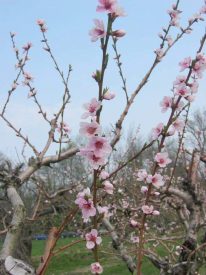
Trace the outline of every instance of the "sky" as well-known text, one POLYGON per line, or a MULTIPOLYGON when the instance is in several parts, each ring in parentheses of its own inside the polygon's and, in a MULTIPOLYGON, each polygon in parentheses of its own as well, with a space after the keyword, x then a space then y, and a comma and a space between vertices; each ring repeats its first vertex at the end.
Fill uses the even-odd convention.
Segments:
MULTIPOLYGON (((38 91, 37 95, 45 111, 52 116, 56 111, 61 101, 63 90, 63 85, 47 53, 42 49, 41 36, 36 20, 40 18, 46 21, 48 28, 47 36, 53 52, 62 70, 66 72, 70 63, 73 69, 69 83, 71 95, 71 100, 65 115, 65 120, 72 129, 71 135, 72 139, 78 134, 79 124, 83 112, 82 104, 97 96, 97 85, 91 76, 94 71, 100 67, 101 61, 101 51, 98 43, 91 42, 88 32, 93 26, 93 18, 100 18, 106 22, 106 15, 95 12, 98 0, 77 0, 73 1, 63 0, 56 1, 52 0, 0 0, 0 58, 1 62, 0 69, 0 108, 5 101, 9 89, 17 72, 14 67, 16 62, 9 35, 10 31, 17 33, 16 40, 19 49, 28 42, 32 42, 33 46, 30 55, 31 59, 25 69, 34 76, 34 85, 38 91)), ((154 58, 154 50, 159 47, 160 39, 158 35, 162 28, 168 25, 169 19, 167 12, 173 2, 169 0, 142 1, 132 0, 119 0, 120 5, 125 9, 127 16, 116 20, 114 29, 123 29, 127 32, 126 36, 120 39, 118 43, 118 49, 122 56, 123 69, 127 82, 129 94, 133 92, 149 68, 154 58)), ((194 25, 192 34, 186 36, 174 46, 163 61, 158 65, 147 84, 137 97, 124 123, 124 133, 133 128, 140 126, 140 134, 146 139, 152 128, 159 123, 167 120, 168 114, 162 114, 159 104, 164 95, 170 95, 173 81, 179 73, 178 63, 185 57, 194 55, 205 29, 205 21, 194 25)), ((7 116, 31 140, 41 152, 48 135, 48 127, 37 112, 37 108, 31 99, 27 98, 28 90, 21 85, 14 94, 8 107, 7 116)), ((110 55, 109 66, 106 74, 105 85, 117 95, 113 101, 105 102, 102 117, 102 123, 105 129, 110 129, 115 124, 125 105, 125 100, 119 75, 114 59, 114 53, 110 45, 109 51, 110 55)), ((12 159, 17 159, 17 154, 21 157, 21 151, 23 143, 4 122, 0 119, 0 151, 12 159)), ((192 16, 204 4, 204 0, 180 0, 181 18, 181 25, 186 26, 188 18, 192 16)), ((200 87, 197 98, 192 107, 192 112, 205 107, 206 77, 200 81, 200 87)), ((57 147, 53 146, 48 153, 55 153, 57 147)), ((26 156, 32 155, 31 150, 26 150, 26 156)), ((176 30, 172 30, 171 35, 175 36, 176 30)))

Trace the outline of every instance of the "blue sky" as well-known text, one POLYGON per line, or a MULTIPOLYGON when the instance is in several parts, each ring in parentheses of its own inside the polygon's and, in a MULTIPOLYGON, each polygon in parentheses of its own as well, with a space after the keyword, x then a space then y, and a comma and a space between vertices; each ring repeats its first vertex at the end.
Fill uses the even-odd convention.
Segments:
MULTIPOLYGON (((0 31, 0 53, 1 67, 0 90, 0 106, 5 99, 7 92, 16 74, 14 67, 15 57, 10 43, 9 32, 13 31, 17 33, 16 40, 19 48, 30 40, 33 45, 30 56, 31 60, 28 64, 27 69, 34 77, 34 85, 38 91, 38 97, 47 112, 51 114, 55 112, 61 99, 63 89, 61 81, 56 73, 46 52, 42 50, 41 35, 35 22, 39 17, 46 20, 48 27, 48 35, 51 47, 63 71, 71 64, 73 68, 70 80, 71 102, 66 113, 66 122, 71 126, 73 135, 77 134, 81 115, 83 111, 81 105, 97 95, 97 85, 91 77, 92 72, 99 68, 101 60, 98 42, 92 43, 88 34, 89 30, 93 27, 93 18, 106 19, 106 15, 96 13, 97 0, 79 0, 74 1, 62 0, 57 1, 51 0, 40 1, 36 0, 0 0, 0 16, 1 20, 0 31)), ((154 57, 153 51, 159 46, 160 40, 157 35, 163 26, 168 25, 169 17, 166 11, 174 1, 167 0, 145 1, 129 0, 118 1, 125 9, 127 16, 116 20, 115 25, 116 29, 126 29, 127 35, 119 41, 119 50, 122 55, 123 67, 127 79, 129 94, 133 91, 149 67, 154 57)), ((141 125, 141 132, 146 138, 151 128, 159 122, 167 119, 168 114, 161 114, 159 103, 164 95, 169 95, 172 84, 178 73, 178 62, 185 57, 194 55, 205 28, 205 21, 194 26, 192 34, 186 36, 170 51, 168 55, 155 71, 147 85, 138 96, 125 122, 125 132, 130 127, 141 125)), ((23 131, 40 150, 44 144, 47 137, 48 129, 45 124, 36 113, 36 108, 31 99, 27 99, 27 90, 22 87, 16 91, 9 108, 8 116, 18 127, 22 127, 23 131)), ((124 98, 117 69, 113 60, 114 54, 110 47, 110 64, 106 74, 105 85, 115 92, 117 96, 112 102, 106 102, 104 109, 102 120, 104 127, 109 128, 115 123, 124 107, 124 98)), ((23 144, 4 123, 0 120, 0 150, 12 158, 16 158, 16 150, 20 152, 23 144)), ((187 19, 203 5, 204 0, 180 0, 182 26, 186 25, 187 19)), ((205 107, 206 77, 200 82, 200 90, 192 110, 205 107)), ((56 149, 54 146, 49 152, 54 153, 56 149)))

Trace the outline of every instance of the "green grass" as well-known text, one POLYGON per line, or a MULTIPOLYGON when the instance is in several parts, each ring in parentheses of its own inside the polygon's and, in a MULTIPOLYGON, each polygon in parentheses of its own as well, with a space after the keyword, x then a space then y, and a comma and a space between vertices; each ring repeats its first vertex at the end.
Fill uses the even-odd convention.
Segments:
MULTIPOLYGON (((85 242, 81 242, 76 244, 51 259, 46 275, 90 275, 90 264, 94 261, 92 252, 85 248, 85 242)), ((103 275, 131 275, 127 268, 125 264, 118 255, 116 255, 112 247, 110 238, 104 238, 103 243, 100 248, 100 261, 103 266, 104 270, 103 275)), ((44 241, 36 241, 36 240, 32 242, 32 260, 35 267, 39 265, 42 254, 43 255, 46 242, 44 241)), ((159 275, 159 270, 155 268, 151 262, 144 257, 143 264, 142 273, 145 275, 159 275)), ((57 248, 68 244, 78 239, 74 238, 68 238, 64 239, 61 239, 58 241, 57 248)), ((164 247, 158 246, 158 254, 162 256, 167 255, 164 247)), ((202 275, 206 275, 206 267, 204 267, 198 272, 202 275)), ((134 248, 129 247, 129 250, 133 250, 134 248)), ((0 245, 1 248, 1 242, 0 245)))
MULTIPOLYGON (((53 257, 46 274, 49 275, 90 275, 90 264, 94 261, 92 252, 85 248, 85 241, 74 245, 58 255, 53 257)), ((103 244, 101 246, 100 261, 104 268, 104 275, 129 275, 131 274, 128 270, 124 262, 120 258, 119 256, 116 256, 113 249, 109 238, 104 238, 103 244)), ((43 253, 44 249, 45 241, 33 241, 32 258, 35 266, 38 266, 40 259, 40 257, 43 253)), ((143 270, 143 274, 147 275, 148 274, 158 275, 159 271, 148 261, 144 259, 143 270)), ((68 238, 66 239, 60 239, 58 243, 57 247, 62 246, 75 240, 72 238, 68 238)))

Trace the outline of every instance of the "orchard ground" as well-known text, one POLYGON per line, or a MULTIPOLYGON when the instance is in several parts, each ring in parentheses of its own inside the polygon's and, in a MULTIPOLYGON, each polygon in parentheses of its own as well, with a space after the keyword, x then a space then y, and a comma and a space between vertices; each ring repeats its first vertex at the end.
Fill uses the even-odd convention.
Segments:
MULTIPOLYGON (((61 253, 52 258, 51 262, 45 275, 90 275, 90 265, 93 256, 92 252, 85 248, 85 242, 83 241, 67 249, 61 253)), ((104 237, 101 247, 100 259, 104 267, 104 271, 103 274, 108 275, 131 275, 126 266, 117 254, 112 247, 112 243, 110 237, 104 237)), ((35 267, 37 267, 40 261, 43 254, 46 241, 42 240, 33 240, 32 245, 32 261, 35 267)), ((150 274, 155 275, 159 275, 159 270, 155 268, 153 264, 148 260, 144 258, 142 271, 144 275, 148 275, 150 274)), ((79 239, 77 238, 66 238, 58 241, 57 248, 62 247, 79 239)), ((159 245, 158 249, 159 255, 164 256, 166 253, 165 248, 159 245)), ((206 266, 200 270, 200 275, 206 275, 206 266)), ((131 245, 129 250, 134 250, 134 244, 132 249, 131 245)), ((1 248, 2 243, 0 243, 1 248)))
MULTIPOLYGON (((53 257, 48 269, 46 275, 90 275, 90 264, 93 258, 92 252, 85 248, 85 242, 81 242, 69 248, 63 252, 53 257)), ((105 237, 101 246, 101 251, 100 256, 101 262, 104 267, 104 271, 103 274, 108 275, 127 275, 131 274, 128 270, 126 266, 118 256, 112 247, 111 238, 105 237)), ((45 241, 35 240, 33 242, 32 256, 32 260, 36 268, 39 263, 44 250, 45 245, 45 241)), ((142 269, 144 275, 148 275, 150 274, 155 275, 159 275, 159 270, 154 267, 151 262, 144 258, 143 271, 142 269)), ((67 238, 61 239, 58 242, 57 248, 77 240, 79 238, 67 238)), ((160 246, 158 249, 159 255, 164 256, 166 253, 165 248, 160 246)), ((200 275, 206 275, 206 267, 200 271, 200 275)), ((132 248, 129 244, 130 250, 134 250, 135 246, 133 244, 132 248)))
MULTIPOLYGON (((52 261, 45 275, 87 275, 91 274, 90 269, 90 265, 93 258, 93 252, 86 249, 85 242, 81 242, 69 248, 68 249, 52 258, 52 261)), ((104 238, 101 247, 100 251, 100 256, 101 262, 104 268, 103 274, 112 275, 114 274, 123 275, 131 274, 122 260, 116 254, 112 247, 111 238, 104 238)), ((36 267, 39 263, 40 257, 43 253, 45 245, 45 241, 40 241, 33 241, 32 259, 36 267)), ((145 260, 143 270, 143 274, 149 274, 158 275, 159 273, 158 269, 155 269, 153 265, 149 262, 145 260)), ((76 238, 67 238, 65 239, 60 239, 58 243, 57 248, 65 245, 78 239, 76 238)))

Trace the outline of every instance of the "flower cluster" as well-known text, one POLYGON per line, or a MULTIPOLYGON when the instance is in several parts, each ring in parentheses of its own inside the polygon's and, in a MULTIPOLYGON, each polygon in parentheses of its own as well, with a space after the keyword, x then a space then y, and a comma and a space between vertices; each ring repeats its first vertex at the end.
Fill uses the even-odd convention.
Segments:
POLYGON ((112 213, 109 213, 109 207, 105 206, 97 206, 98 213, 103 215, 104 217, 108 217, 112 216, 112 213))
MULTIPOLYGON (((204 21, 203 15, 205 15, 206 13, 206 5, 205 5, 197 12, 191 17, 188 20, 188 25, 184 30, 180 25, 180 14, 183 12, 178 9, 178 4, 176 3, 171 5, 173 6, 169 9, 167 11, 170 17, 170 23, 169 27, 173 26, 174 27, 180 28, 182 32, 189 34, 192 32, 192 28, 191 27, 194 22, 203 21, 204 21)), ((162 27, 163 33, 162 32, 158 33, 158 35, 162 41, 160 47, 154 51, 156 55, 157 59, 157 60, 161 61, 162 57, 165 55, 164 46, 166 41, 168 45, 168 48, 172 46, 175 41, 171 35, 168 35, 168 28, 162 27)), ((188 61, 186 60, 185 60, 186 62, 188 61)))
POLYGON ((32 82, 34 78, 30 73, 26 72, 23 73, 24 78, 23 85, 29 85, 30 83, 31 82, 32 82))
POLYGON ((41 19, 38 19, 37 22, 37 24, 40 28, 41 32, 43 32, 43 33, 47 31, 47 29, 45 21, 41 19))
POLYGON ((180 9, 179 11, 174 3, 172 6, 172 8, 167 11, 171 19, 170 24, 172 26, 179 27, 180 13, 181 13, 180 9))
POLYGON ((180 96, 185 99, 191 102, 193 101, 195 97, 194 94, 197 93, 198 89, 198 84, 197 80, 201 78, 202 78, 203 71, 206 69, 206 58, 204 54, 200 53, 198 53, 195 60, 192 60, 191 57, 187 57, 182 60, 179 64, 180 68, 180 71, 185 71, 183 70, 187 69, 191 70, 192 80, 193 78, 192 82, 188 82, 187 78, 186 77, 181 75, 177 77, 177 78, 174 82, 175 95, 180 96))
MULTIPOLYGON (((159 188, 164 185, 163 175, 162 177, 161 174, 157 173, 156 173, 153 175, 147 173, 145 169, 142 169, 138 171, 137 176, 137 180, 148 184, 151 183, 154 187, 159 188)), ((147 187, 145 187, 141 189, 142 193, 144 193, 148 191, 147 187)))
POLYGON ((106 179, 109 177, 109 173, 104 170, 102 170, 99 176, 100 178, 103 182, 102 181, 104 191, 107 193, 112 195, 113 193, 113 191, 114 187, 112 183, 108 180, 106 179))
POLYGON ((157 216, 161 213, 159 212, 160 211, 154 210, 154 206, 153 205, 149 206, 147 205, 143 205, 142 208, 143 213, 147 215, 152 215, 157 216))
MULTIPOLYGON (((137 181, 140 181, 153 186, 154 187, 158 189, 164 185, 165 183, 163 177, 160 173, 156 172, 153 174, 148 174, 146 170, 145 169, 141 169, 137 172, 136 177, 137 175, 137 181)), ((171 164, 171 159, 169 159, 168 154, 167 152, 159 152, 155 155, 154 159, 157 164, 159 168, 165 168, 170 162, 171 164)), ((156 210, 154 210, 154 206, 153 205, 147 206, 149 205, 143 205, 142 208, 143 213, 147 215, 152 215, 156 216, 160 214, 160 212, 156 210)), ((146 186, 142 186, 141 189, 141 193, 146 194, 147 194, 148 190, 148 187, 146 186)), ((152 195, 159 196, 160 193, 155 191, 151 193, 152 195)), ((163 127, 159 127, 161 131, 161 129, 163 127)))
MULTIPOLYGON (((197 93, 199 84, 198 83, 198 79, 202 78, 202 74, 206 68, 206 57, 203 53, 198 53, 194 61, 191 57, 184 58, 179 64, 180 68, 180 72, 181 72, 187 69, 189 70, 192 77, 191 81, 184 75, 178 75, 176 79, 173 83, 173 88, 174 96, 172 97, 168 96, 164 96, 160 103, 161 109, 163 113, 170 109, 174 111, 181 111, 185 105, 184 100, 188 102, 192 102, 195 98, 195 94, 197 93)), ((166 130, 163 123, 159 123, 156 127, 152 129, 152 139, 154 140, 158 139, 162 135, 171 136, 175 134, 176 132, 181 133, 185 126, 185 122, 177 117, 174 117, 170 124, 166 130)))
POLYGON ((22 48, 24 52, 24 53, 30 51, 28 50, 32 47, 32 43, 30 42, 27 43, 27 44, 22 47, 22 48))
POLYGON ((91 194, 89 188, 87 188, 80 192, 78 193, 76 198, 75 203, 76 204, 78 205, 82 212, 82 217, 83 215, 84 222, 86 222, 88 221, 90 217, 92 217, 96 215, 96 208, 94 206, 91 194))
MULTIPOLYGON (((183 75, 179 75, 173 83, 173 97, 168 96, 164 96, 163 100, 160 103, 163 113, 170 109, 171 113, 170 119, 168 121, 167 125, 164 125, 161 121, 156 127, 152 129, 152 140, 155 140, 162 136, 162 142, 166 136, 171 136, 175 134, 175 131, 179 133, 183 131, 185 126, 185 122, 179 118, 181 112, 188 103, 194 101, 194 95, 198 90, 198 79, 202 78, 202 74, 206 67, 206 58, 204 54, 198 53, 194 60, 190 57, 184 58, 179 64, 180 68, 180 72, 187 70, 189 71, 187 76, 183 75), (188 102, 185 104, 185 100, 188 102)), ((137 180, 145 183, 150 185, 150 189, 146 186, 141 186, 141 193, 146 194, 148 200, 148 195, 159 195, 159 192, 152 192, 152 187, 159 188, 164 185, 164 181, 163 176, 156 171, 161 171, 161 169, 166 167, 172 161, 168 156, 168 152, 163 152, 161 151, 163 147, 161 147, 159 152, 155 155, 154 160, 156 162, 154 175, 149 175, 145 169, 139 170, 137 174, 137 180)), ((160 214, 160 212, 154 209, 154 205, 149 205, 145 202, 141 209, 145 215, 152 215, 156 216, 160 214)), ((178 26, 179 13, 180 13, 174 5, 173 9, 168 11, 170 15, 171 19, 171 25, 178 26)), ((156 51, 157 57, 159 54, 159 58, 164 54, 161 49, 156 51)), ((201 16, 195 16, 196 20, 201 20, 201 16)), ((201 13, 205 13, 206 7, 203 12, 203 8, 201 13)), ((137 226, 134 221, 132 226, 137 226)), ((159 36, 163 39, 163 37, 159 36)))
POLYGON ((93 169, 97 170, 100 166, 105 164, 107 159, 108 154, 110 154, 112 150, 112 149, 108 141, 105 137, 101 136, 101 128, 99 124, 97 123, 96 118, 97 111, 101 108, 101 103, 95 98, 93 98, 90 103, 84 104, 84 109, 85 107, 86 111, 83 115, 82 118, 86 118, 90 117, 91 118, 91 122, 90 123, 84 122, 80 124, 80 134, 85 136, 89 138, 89 141, 86 147, 80 149, 79 155, 85 156, 87 158, 93 169))
POLYGON ((68 124, 64 122, 60 122, 62 123, 59 123, 59 125, 57 125, 57 131, 60 133, 62 133, 62 135, 67 137, 68 135, 71 131, 71 130, 68 125, 68 124))
MULTIPOLYGON (((99 4, 97 7, 97 12, 105 12, 108 14, 110 14, 113 19, 113 20, 118 17, 123 16, 125 15, 124 10, 118 5, 117 0, 99 0, 99 4)), ((104 23, 103 21, 98 19, 94 19, 94 28, 89 31, 89 35, 91 36, 91 40, 92 42, 96 42, 99 39, 106 37, 107 33, 107 32, 105 29, 104 23)), ((127 33, 123 30, 116 30, 111 33, 108 33, 117 38, 124 36, 127 33)))
POLYGON ((96 11, 99 12, 105 12, 112 15, 112 17, 126 16, 125 15, 125 13, 122 7, 119 6, 117 0, 99 0, 99 5, 97 7, 96 11))

